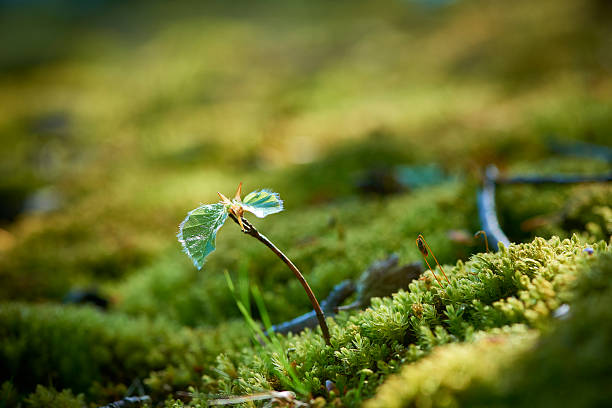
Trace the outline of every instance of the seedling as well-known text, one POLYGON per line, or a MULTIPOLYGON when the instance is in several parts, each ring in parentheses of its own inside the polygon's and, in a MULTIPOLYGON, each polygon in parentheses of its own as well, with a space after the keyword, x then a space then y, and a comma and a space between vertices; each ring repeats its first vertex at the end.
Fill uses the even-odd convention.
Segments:
POLYGON ((439 267, 447 282, 450 284, 450 282, 444 271, 442 267, 438 262, 433 252, 427 243, 422 235, 419 235, 416 240, 417 247, 422 254, 425 261, 428 267, 431 271, 439 285, 442 286, 441 282, 430 265, 427 259, 430 252, 431 254, 438 267, 439 267))
POLYGON ((238 224, 244 233, 255 238, 264 244, 286 264, 303 286, 315 311, 326 344, 330 345, 329 330, 325 320, 325 316, 312 290, 299 270, 285 254, 281 251, 265 236, 259 233, 255 227, 244 217, 244 212, 250 212, 259 218, 263 218, 271 214, 277 213, 283 210, 283 203, 278 194, 267 190, 259 190, 248 193, 242 201, 241 196, 242 183, 240 183, 233 199, 229 199, 219 192, 218 194, 221 199, 219 203, 203 205, 189 212, 179 227, 178 239, 184 250, 197 268, 201 269, 207 256, 215 250, 216 234, 223 225, 228 217, 238 224))

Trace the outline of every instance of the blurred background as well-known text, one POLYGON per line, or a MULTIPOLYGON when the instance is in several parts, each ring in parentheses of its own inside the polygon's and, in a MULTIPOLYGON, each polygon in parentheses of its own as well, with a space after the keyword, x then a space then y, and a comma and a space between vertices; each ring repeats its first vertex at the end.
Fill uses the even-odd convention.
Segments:
MULTIPOLYGON (((480 228, 475 197, 484 166, 495 163, 504 174, 600 174, 609 172, 612 143, 612 6, 607 0, 550 0, 534 1, 450 0, 233 2, 211 1, 176 2, 92 0, 1 0, 0 9, 0 300, 63 303, 85 291, 107 306, 110 313, 168 319, 182 326, 211 327, 239 315, 221 272, 247 271, 251 280, 260 283, 275 322, 309 310, 308 300, 278 261, 228 223, 219 234, 217 249, 201 272, 195 270, 175 239, 179 224, 189 209, 217 200, 217 190, 228 195, 243 181, 245 193, 266 186, 281 194, 287 211, 255 223, 302 268, 317 293, 325 294, 342 279, 357 276, 372 262, 396 251, 404 263, 420 259, 413 239, 422 232, 442 262, 452 263, 484 248, 470 237, 480 228)), ((540 236, 580 234, 587 239, 608 239, 612 228, 611 187, 599 186, 505 187, 497 195, 500 222, 512 242, 522 242, 540 236)))

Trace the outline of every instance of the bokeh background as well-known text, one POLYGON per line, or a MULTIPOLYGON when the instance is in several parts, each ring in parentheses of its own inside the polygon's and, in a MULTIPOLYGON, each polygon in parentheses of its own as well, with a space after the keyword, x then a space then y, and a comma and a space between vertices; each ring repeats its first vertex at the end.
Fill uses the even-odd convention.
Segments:
MULTIPOLYGON (((308 300, 280 262, 229 223, 220 231, 217 248, 202 271, 196 271, 176 240, 178 225, 188 210, 217 199, 217 190, 229 196, 242 181, 246 192, 269 186, 285 200, 286 211, 255 224, 301 267, 317 293, 324 294, 344 278, 355 278, 372 262, 396 251, 403 263, 420 259, 413 239, 422 232, 442 262, 453 263, 483 249, 481 241, 468 239, 479 227, 475 195, 484 166, 494 163, 506 174, 598 174, 609 172, 612 124, 612 6, 605 0, 484 1, 478 0, 223 2, 92 1, 2 1, 0 8, 0 299, 7 305, 59 305, 84 300, 81 291, 107 302, 106 314, 214 331, 221 325, 243 324, 222 272, 245 273, 259 286, 275 323, 309 310, 308 300), (584 153, 585 143, 599 146, 584 153)), ((588 240, 608 239, 612 228, 611 191, 607 185, 532 188, 528 186, 504 187, 497 194, 501 225, 514 243, 576 233, 588 240)), ((89 389, 57 374, 49 374, 56 386, 70 386, 79 392, 89 389)), ((36 381, 18 386, 20 392, 32 392, 36 381)))

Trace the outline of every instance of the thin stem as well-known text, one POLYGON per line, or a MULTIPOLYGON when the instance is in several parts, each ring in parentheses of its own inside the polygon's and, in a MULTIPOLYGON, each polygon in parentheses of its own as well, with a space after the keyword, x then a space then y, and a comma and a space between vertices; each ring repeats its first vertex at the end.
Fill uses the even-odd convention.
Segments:
POLYGON ((442 283, 434 271, 429 264, 429 261, 427 261, 427 257, 428 253, 427 250, 423 244, 424 240, 423 242, 420 237, 420 234, 416 241, 417 245, 417 246, 421 252, 421 256, 422 254, 424 259, 427 266, 436 280, 440 286, 441 287, 442 287, 442 283))
POLYGON ((433 252, 426 241, 423 239, 424 242, 435 261, 437 265, 440 269, 441 270, 443 275, 447 282, 448 283, 450 284, 450 282, 443 268, 437 260, 434 253, 433 252))
POLYGON ((417 246, 421 252, 428 266, 433 274, 433 269, 429 265, 426 258, 430 252, 432 256, 437 265, 441 270, 447 282, 450 284, 450 282, 443 269, 426 241, 422 235, 419 235, 416 240, 417 246))
POLYGON ((481 230, 477 232, 476 232, 474 236, 475 238, 481 236, 483 236, 484 241, 487 253, 490 252, 489 248, 487 235, 486 231, 482 230, 481 230))
MULTIPOLYGON (((247 220, 241 217, 243 232, 255 238, 264 244, 269 248, 286 264, 300 282, 307 294, 314 309, 321 328, 324 339, 327 345, 331 345, 330 340, 329 330, 325 320, 325 316, 312 290, 302 274, 299 270, 285 254, 280 250, 265 236, 259 233, 253 225, 247 220)), ((234 214, 230 213, 229 215, 236 223, 240 225, 238 218, 234 214)))

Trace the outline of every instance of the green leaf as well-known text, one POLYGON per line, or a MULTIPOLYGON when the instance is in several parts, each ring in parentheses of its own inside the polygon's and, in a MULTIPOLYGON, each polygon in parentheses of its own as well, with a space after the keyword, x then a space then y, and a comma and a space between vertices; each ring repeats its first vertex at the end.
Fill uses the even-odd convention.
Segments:
POLYGON ((184 252, 190 257, 197 268, 201 269, 207 256, 215 250, 215 243, 217 231, 221 228, 227 218, 228 214, 225 205, 219 203, 213 204, 203 205, 189 212, 179 227, 178 240, 182 244, 184 252))
POLYGON ((247 211, 252 213, 259 218, 263 218, 271 214, 277 213, 283 210, 283 203, 278 194, 264 189, 265 190, 254 191, 248 194, 242 202, 242 207, 247 211))

